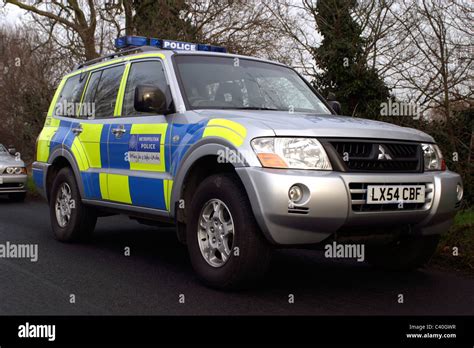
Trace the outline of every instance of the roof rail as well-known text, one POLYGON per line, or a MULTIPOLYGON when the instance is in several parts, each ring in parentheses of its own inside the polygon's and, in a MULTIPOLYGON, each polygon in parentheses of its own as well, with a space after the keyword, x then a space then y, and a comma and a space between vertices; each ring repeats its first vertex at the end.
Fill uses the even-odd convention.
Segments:
POLYGON ((120 51, 103 56, 81 63, 76 65, 73 70, 77 70, 87 66, 89 66, 100 62, 127 55, 142 52, 158 50, 157 49, 156 47, 148 46, 142 46, 140 47, 135 47, 131 49, 127 50, 120 51))

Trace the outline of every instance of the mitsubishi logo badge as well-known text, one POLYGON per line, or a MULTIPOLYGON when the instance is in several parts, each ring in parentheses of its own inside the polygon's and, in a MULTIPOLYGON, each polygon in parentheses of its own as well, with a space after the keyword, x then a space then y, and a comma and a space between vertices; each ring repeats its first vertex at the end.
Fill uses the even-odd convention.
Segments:
POLYGON ((385 147, 383 145, 379 145, 378 148, 378 160, 392 160, 392 158, 385 147))

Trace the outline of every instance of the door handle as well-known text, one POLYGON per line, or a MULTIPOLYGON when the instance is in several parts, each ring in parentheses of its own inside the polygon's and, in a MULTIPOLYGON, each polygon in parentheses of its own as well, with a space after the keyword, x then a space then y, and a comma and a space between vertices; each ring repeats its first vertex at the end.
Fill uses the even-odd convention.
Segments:
POLYGON ((112 129, 112 133, 117 137, 121 137, 125 132, 126 134, 126 129, 123 127, 117 127, 119 128, 114 128, 112 129))
POLYGON ((83 128, 81 126, 77 126, 79 127, 72 128, 72 132, 77 136, 83 132, 83 128))

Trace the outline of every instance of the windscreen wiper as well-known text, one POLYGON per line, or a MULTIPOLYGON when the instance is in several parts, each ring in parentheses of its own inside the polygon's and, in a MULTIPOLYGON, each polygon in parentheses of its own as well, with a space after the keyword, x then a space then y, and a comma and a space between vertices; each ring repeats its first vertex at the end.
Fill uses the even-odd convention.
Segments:
POLYGON ((272 108, 260 107, 232 107, 228 109, 246 110, 261 110, 278 111, 288 111, 286 110, 272 108))

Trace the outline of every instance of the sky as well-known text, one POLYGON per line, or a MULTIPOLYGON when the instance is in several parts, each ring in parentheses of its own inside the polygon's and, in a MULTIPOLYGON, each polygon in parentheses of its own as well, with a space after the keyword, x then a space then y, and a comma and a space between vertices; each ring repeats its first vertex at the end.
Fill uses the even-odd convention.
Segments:
POLYGON ((0 27, 4 25, 13 25, 21 23, 22 18, 26 12, 23 10, 14 5, 8 4, 7 3, 5 7, 0 10, 0 27))

